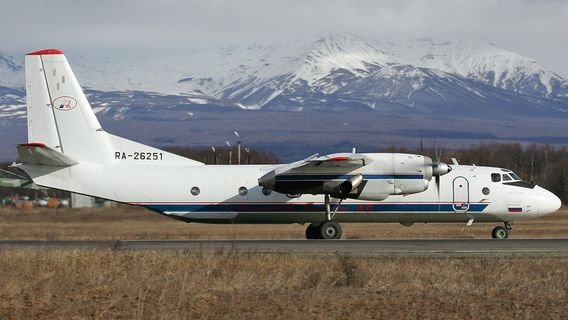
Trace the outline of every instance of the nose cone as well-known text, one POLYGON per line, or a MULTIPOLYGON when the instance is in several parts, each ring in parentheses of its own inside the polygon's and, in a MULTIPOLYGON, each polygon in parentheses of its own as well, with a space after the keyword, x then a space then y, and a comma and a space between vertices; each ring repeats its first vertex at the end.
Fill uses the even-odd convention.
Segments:
POLYGON ((538 189, 538 211, 540 215, 545 215, 550 214, 556 211, 560 208, 562 204, 560 199, 556 195, 549 191, 541 187, 537 187, 538 189))

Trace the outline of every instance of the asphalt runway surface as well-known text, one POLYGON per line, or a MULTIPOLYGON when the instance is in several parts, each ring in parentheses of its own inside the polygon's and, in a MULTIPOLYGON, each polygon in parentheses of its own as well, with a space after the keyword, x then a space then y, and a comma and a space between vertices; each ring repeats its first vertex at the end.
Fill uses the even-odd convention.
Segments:
POLYGON ((511 239, 503 240, 481 239, 414 239, 410 240, 44 240, 0 240, 0 250, 13 249, 25 249, 48 250, 52 249, 65 250, 107 250, 126 251, 130 250, 143 251, 158 251, 162 250, 196 252, 223 252, 268 253, 330 254, 345 254, 379 256, 437 256, 441 257, 494 256, 543 256, 568 257, 568 239, 511 239))

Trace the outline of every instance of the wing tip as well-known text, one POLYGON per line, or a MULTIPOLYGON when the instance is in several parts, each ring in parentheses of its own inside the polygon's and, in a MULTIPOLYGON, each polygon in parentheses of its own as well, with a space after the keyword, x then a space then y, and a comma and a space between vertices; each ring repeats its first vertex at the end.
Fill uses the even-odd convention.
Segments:
POLYGON ((36 51, 34 52, 28 53, 25 55, 51 55, 60 54, 64 54, 61 50, 55 49, 45 49, 43 50, 36 51))

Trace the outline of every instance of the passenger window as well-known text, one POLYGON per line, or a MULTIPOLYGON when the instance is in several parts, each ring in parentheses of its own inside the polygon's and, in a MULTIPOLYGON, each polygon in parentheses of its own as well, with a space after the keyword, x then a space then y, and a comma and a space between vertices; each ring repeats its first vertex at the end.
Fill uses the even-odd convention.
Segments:
POLYGON ((507 174, 503 174, 503 181, 510 181, 513 179, 507 174))
POLYGON ((500 182, 501 180, 501 174, 497 173, 493 173, 492 175, 491 173, 491 178, 492 182, 500 182))

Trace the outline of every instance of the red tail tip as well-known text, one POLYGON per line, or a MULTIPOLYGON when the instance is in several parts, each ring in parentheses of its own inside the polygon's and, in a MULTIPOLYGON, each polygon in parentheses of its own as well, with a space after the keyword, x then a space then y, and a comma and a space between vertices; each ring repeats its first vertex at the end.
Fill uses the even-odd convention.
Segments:
POLYGON ((65 54, 61 51, 56 49, 45 49, 40 51, 32 52, 25 55, 46 55, 61 54, 65 54))
POLYGON ((43 147, 47 146, 43 143, 37 142, 29 142, 31 143, 20 144, 20 146, 25 147, 43 147))

